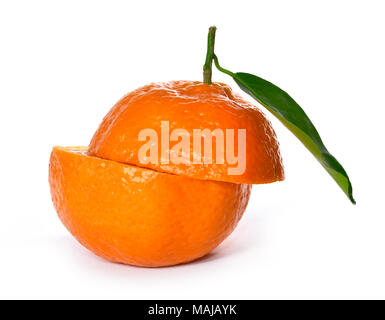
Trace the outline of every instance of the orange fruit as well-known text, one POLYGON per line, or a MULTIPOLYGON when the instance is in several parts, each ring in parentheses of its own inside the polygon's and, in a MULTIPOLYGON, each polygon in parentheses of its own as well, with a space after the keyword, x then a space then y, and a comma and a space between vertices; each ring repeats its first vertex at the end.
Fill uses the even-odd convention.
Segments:
POLYGON ((246 184, 235 184, 226 182, 204 181, 182 176, 168 174, 87 155, 87 147, 54 147, 51 156, 49 170, 49 177, 53 202, 62 222, 78 241, 99 256, 111 261, 139 266, 156 267, 172 265, 187 262, 203 256, 220 244, 235 228, 245 209, 249 198, 251 186, 246 184))
MULTIPOLYGON (((252 184, 268 183, 283 180, 284 175, 278 142, 270 123, 260 110, 237 95, 225 84, 215 83, 209 85, 193 81, 172 81, 165 83, 151 84, 138 89, 123 97, 109 112, 94 135, 89 147, 55 147, 51 153, 49 177, 53 202, 62 222, 78 241, 96 254, 111 261, 139 266, 154 267, 167 266, 192 261, 207 254, 222 242, 234 229, 246 208, 252 184), (160 162, 143 164, 138 155, 144 142, 138 140, 139 131, 151 128, 157 135, 162 136, 162 124, 165 120, 169 125, 169 130, 181 129, 192 137, 194 129, 225 130, 246 130, 246 166, 244 171, 237 175, 229 174, 230 163, 166 163, 160 162)), ((235 137, 234 154, 242 149, 241 143, 235 137)), ((191 155, 198 156, 192 144, 188 147, 191 155)), ((158 158, 163 159, 160 147, 157 151, 158 158)), ((217 159, 216 148, 212 158, 217 159)))
MULTIPOLYGON (((144 166, 156 170, 199 179, 254 184, 268 183, 283 180, 284 176, 278 141, 270 122, 259 109, 232 92, 229 86, 219 83, 206 84, 196 81, 172 81, 165 83, 153 83, 140 88, 123 97, 109 112, 94 135, 89 147, 90 154, 101 158, 142 166, 138 158, 138 152, 144 142, 138 140, 138 133, 144 128, 150 128, 156 131, 159 137, 161 136, 161 121, 168 121, 170 132, 175 129, 185 129, 192 137, 194 129, 246 129, 246 171, 240 175, 229 175, 227 170, 230 166, 226 160, 224 164, 213 163, 209 165, 203 164, 153 164, 149 163, 144 166)), ((190 143, 190 154, 194 154, 193 143, 190 143)), ((234 139, 236 149, 238 149, 238 140, 234 139)), ((217 157, 213 148, 213 160, 217 157)), ((158 147, 159 157, 161 151, 158 147)))

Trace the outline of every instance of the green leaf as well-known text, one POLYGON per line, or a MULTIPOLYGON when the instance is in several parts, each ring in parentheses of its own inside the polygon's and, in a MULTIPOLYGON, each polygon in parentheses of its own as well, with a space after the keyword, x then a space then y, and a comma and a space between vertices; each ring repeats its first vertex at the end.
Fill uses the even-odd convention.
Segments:
POLYGON ((319 134, 313 124, 304 111, 287 93, 275 85, 261 78, 251 74, 245 73, 233 73, 219 66, 218 59, 214 55, 214 61, 218 69, 223 72, 230 75, 240 87, 244 91, 250 95, 265 107, 285 125, 305 146, 315 157, 337 183, 354 205, 356 203, 352 194, 352 185, 346 172, 340 163, 329 152, 323 143, 319 134))

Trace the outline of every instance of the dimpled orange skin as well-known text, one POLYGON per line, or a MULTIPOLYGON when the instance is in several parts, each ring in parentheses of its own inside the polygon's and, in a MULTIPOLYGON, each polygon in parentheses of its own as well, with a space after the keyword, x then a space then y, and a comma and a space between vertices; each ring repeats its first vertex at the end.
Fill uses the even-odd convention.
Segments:
MULTIPOLYGON (((172 81, 164 83, 153 83, 135 90, 124 97, 114 106, 106 116, 93 137, 89 147, 90 154, 98 157, 150 168, 156 170, 199 179, 254 184, 270 183, 284 179, 284 172, 277 139, 271 124, 259 109, 232 92, 231 88, 225 84, 215 83, 209 85, 196 81, 172 81), (234 166, 227 163, 221 164, 215 164, 215 149, 212 164, 162 164, 159 160, 157 164, 143 164, 138 157, 138 152, 144 142, 138 140, 138 133, 145 128, 154 129, 161 138, 161 121, 168 121, 170 126, 170 132, 175 129, 185 129, 193 136, 193 129, 234 129, 236 135, 237 129, 246 129, 246 169, 242 175, 228 175, 228 168, 234 166)), ((190 143, 191 155, 193 154, 193 144, 190 143)), ((235 138, 235 151, 239 147, 235 138)), ((159 155, 157 159, 161 159, 159 147, 159 155)))
POLYGON ((51 154, 49 169, 49 178, 53 203, 62 222, 78 241, 97 255, 110 261, 144 267, 163 267, 188 262, 204 256, 220 244, 235 228, 247 205, 251 189, 251 185, 193 179, 188 177, 168 174, 87 155, 87 147, 55 147, 51 154))

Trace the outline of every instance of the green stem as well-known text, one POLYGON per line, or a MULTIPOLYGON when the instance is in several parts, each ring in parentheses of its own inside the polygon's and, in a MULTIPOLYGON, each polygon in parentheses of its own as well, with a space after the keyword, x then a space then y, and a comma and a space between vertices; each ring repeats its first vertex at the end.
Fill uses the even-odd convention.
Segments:
POLYGON ((233 73, 230 71, 226 69, 221 67, 219 64, 219 62, 217 57, 214 53, 213 57, 216 68, 220 71, 231 76, 232 77, 234 77, 234 73, 233 73))
POLYGON ((207 51, 205 63, 203 67, 203 82, 206 84, 211 84, 212 82, 212 62, 214 58, 214 52, 215 36, 216 28, 217 27, 213 26, 209 28, 208 37, 207 47, 207 51))

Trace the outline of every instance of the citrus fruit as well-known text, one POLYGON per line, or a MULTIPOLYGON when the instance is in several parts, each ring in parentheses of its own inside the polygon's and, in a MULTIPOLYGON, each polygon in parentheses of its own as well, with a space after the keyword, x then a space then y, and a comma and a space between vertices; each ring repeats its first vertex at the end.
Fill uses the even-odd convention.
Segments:
POLYGON ((173 81, 166 83, 151 84, 134 91, 121 99, 106 116, 92 139, 89 147, 55 147, 51 153, 49 177, 53 202, 62 222, 78 241, 96 254, 108 260, 137 266, 156 267, 173 265, 192 261, 210 252, 224 240, 235 228, 247 205, 252 183, 266 183, 283 180, 283 169, 277 140, 270 123, 258 109, 232 93, 228 86, 215 83, 211 85, 188 81, 173 81), (189 134, 196 128, 231 128, 247 130, 247 167, 242 175, 228 175, 229 163, 193 164, 184 163, 164 165, 141 164, 137 156, 142 142, 138 142, 138 132, 145 127, 160 133, 162 120, 168 120, 171 129, 182 128, 189 134))
POLYGON ((50 157, 49 178, 53 203, 63 224, 83 245, 101 257, 116 262, 138 266, 153 267, 168 266, 192 261, 205 255, 215 248, 234 230, 247 205, 252 184, 263 184, 284 180, 284 172, 278 142, 271 124, 259 109, 236 94, 226 84, 211 82, 213 61, 218 70, 232 77, 240 88, 260 103, 284 124, 311 152, 337 183, 353 203, 352 186, 346 172, 339 162, 327 150, 313 124, 304 111, 287 93, 272 83, 250 73, 233 72, 221 67, 214 51, 216 27, 210 27, 208 36, 206 60, 203 69, 203 81, 174 81, 148 84, 131 92, 119 100, 107 114, 94 134, 88 147, 54 147, 50 157))
POLYGON ((51 155, 49 169, 49 178, 53 203, 63 224, 79 242, 97 255, 110 261, 145 267, 157 267, 173 265, 194 260, 207 254, 223 241, 235 228, 247 205, 251 189, 251 185, 212 181, 206 181, 165 173, 87 155, 87 147, 54 147, 51 155))

